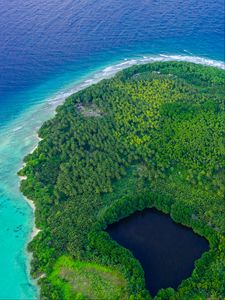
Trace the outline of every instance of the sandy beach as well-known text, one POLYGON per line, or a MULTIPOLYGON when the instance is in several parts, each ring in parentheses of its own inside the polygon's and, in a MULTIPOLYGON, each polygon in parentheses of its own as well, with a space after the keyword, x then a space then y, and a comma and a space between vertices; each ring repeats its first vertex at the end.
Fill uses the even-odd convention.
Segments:
MULTIPOLYGON (((38 228, 37 228, 35 224, 35 212, 36 208, 33 200, 29 199, 26 196, 25 199, 31 208, 32 208, 34 216, 34 223, 32 231, 30 235, 30 240, 28 241, 32 241, 35 236, 37 236, 37 234, 42 230, 38 228)), ((37 140, 38 138, 38 142, 37 145, 28 153, 31 154, 37 149, 38 145, 38 143, 43 139, 39 137, 37 133, 36 136, 37 140)), ((27 179, 27 176, 19 176, 20 182, 27 179)), ((21 169, 23 169, 26 165, 25 161, 22 165, 21 169)))

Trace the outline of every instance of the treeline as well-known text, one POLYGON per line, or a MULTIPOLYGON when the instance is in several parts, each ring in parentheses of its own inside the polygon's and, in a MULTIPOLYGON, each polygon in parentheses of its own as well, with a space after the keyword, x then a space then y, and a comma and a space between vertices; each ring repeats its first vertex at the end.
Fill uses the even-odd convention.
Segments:
POLYGON ((27 176, 27 180, 22 181, 21 190, 29 198, 34 200, 36 207, 36 225, 42 230, 29 245, 29 250, 33 252, 32 275, 36 277, 45 272, 46 277, 40 280, 42 299, 66 299, 60 286, 50 280, 57 259, 64 254, 76 260, 95 261, 103 265, 114 266, 129 283, 129 299, 146 299, 150 297, 145 288, 144 275, 141 266, 129 251, 119 246, 103 231, 108 224, 115 222, 135 211, 154 206, 163 212, 170 213, 174 220, 190 227, 210 241, 211 250, 200 259, 192 276, 183 282, 176 293, 171 289, 160 291, 155 299, 191 299, 222 298, 225 294, 222 278, 225 274, 224 245, 225 222, 224 189, 224 111, 223 98, 224 71, 215 68, 180 62, 166 62, 137 66, 124 70, 111 79, 103 81, 71 96, 59 107, 54 118, 44 123, 39 132, 39 136, 43 139, 36 150, 25 158, 26 165, 18 174, 27 176))

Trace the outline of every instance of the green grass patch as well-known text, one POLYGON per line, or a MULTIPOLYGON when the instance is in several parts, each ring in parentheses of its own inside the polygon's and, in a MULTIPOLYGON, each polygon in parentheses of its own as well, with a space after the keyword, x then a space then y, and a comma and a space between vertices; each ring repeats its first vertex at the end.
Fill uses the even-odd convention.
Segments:
POLYGON ((54 270, 50 277, 51 284, 55 286, 63 289, 63 293, 64 299, 108 299, 106 300, 127 299, 128 297, 128 293, 127 282, 120 273, 112 268, 107 267, 94 263, 90 263, 78 261, 74 261, 70 258, 66 256, 61 256, 57 261, 54 267, 54 270))

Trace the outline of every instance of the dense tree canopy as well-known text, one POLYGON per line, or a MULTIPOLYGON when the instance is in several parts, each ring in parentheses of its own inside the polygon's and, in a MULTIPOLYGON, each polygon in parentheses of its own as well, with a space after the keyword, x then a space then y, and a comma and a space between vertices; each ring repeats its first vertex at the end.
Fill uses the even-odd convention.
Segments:
POLYGON ((190 227, 209 240, 210 250, 198 261, 191 277, 183 281, 176 292, 171 288, 160 290, 155 299, 223 299, 225 295, 225 245, 224 158, 225 151, 224 140, 224 70, 182 62, 164 62, 131 67, 119 73, 112 79, 104 80, 69 97, 64 104, 58 107, 54 118, 44 123, 39 132, 39 136, 43 139, 36 150, 25 158, 26 165, 18 174, 28 176, 21 184, 21 190, 29 198, 34 200, 36 207, 36 224, 42 230, 29 245, 29 250, 33 252, 32 274, 35 278, 44 273, 45 277, 40 279, 42 299, 87 299, 89 295, 76 287, 72 276, 84 278, 85 271, 89 279, 87 291, 91 294, 91 289, 97 284, 99 288, 92 291, 96 296, 103 295, 107 299, 106 289, 114 289, 118 299, 150 299, 151 297, 145 287, 144 274, 141 266, 131 253, 114 242, 104 230, 108 225, 134 212, 151 206, 170 214, 175 221, 190 227))

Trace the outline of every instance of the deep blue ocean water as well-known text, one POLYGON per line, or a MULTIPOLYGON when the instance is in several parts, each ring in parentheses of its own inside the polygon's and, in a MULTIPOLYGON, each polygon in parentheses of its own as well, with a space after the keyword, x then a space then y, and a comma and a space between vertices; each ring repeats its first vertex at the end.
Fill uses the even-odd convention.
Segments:
POLYGON ((132 0, 128 1, 116 0, 75 0, 53 0, 0 0, 0 238, 1 242, 0 253, 0 299, 37 299, 38 290, 29 275, 29 261, 26 249, 33 225, 33 212, 19 191, 19 180, 15 174, 22 165, 22 159, 37 143, 36 132, 44 120, 53 115, 55 106, 72 92, 105 77, 110 76, 120 69, 135 63, 155 60, 180 59, 221 66, 224 59, 224 0, 218 0, 170 0, 132 0))

